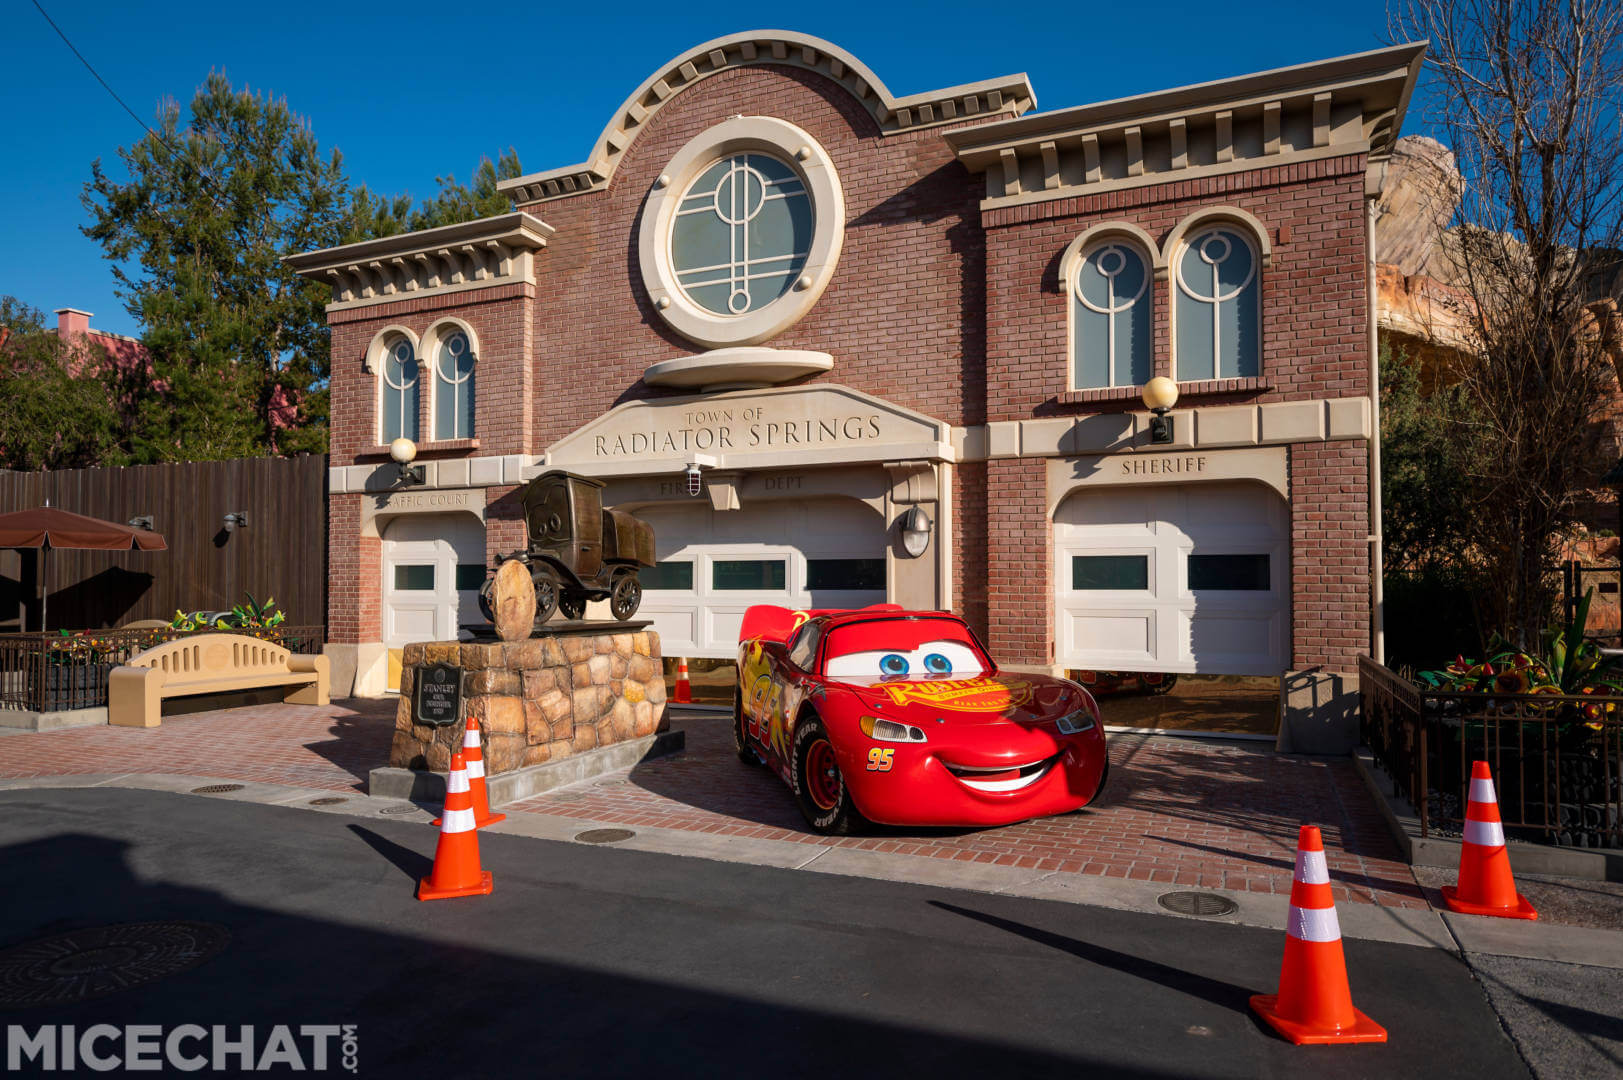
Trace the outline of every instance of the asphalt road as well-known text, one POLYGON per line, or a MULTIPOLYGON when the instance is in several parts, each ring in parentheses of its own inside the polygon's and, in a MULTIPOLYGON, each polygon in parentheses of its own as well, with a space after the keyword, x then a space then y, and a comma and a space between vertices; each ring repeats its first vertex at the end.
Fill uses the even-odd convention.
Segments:
POLYGON ((5 1025, 356 1024, 360 1074, 395 1077, 605 1076, 942 1077, 1179 1077, 1528 1076, 1526 1068, 1466 966, 1444 951, 1361 941, 1346 942, 1356 1004, 1391 1030, 1387 1045, 1297 1048, 1282 1042, 1247 1010, 1248 995, 1275 989, 1283 934, 1185 919, 495 835, 481 836, 484 866, 496 875, 491 897, 421 904, 412 894, 434 848, 435 832, 419 825, 153 792, 84 789, 0 792, 0 950, 46 935, 113 923, 188 919, 226 926, 230 943, 199 967, 120 993, 71 1004, 0 1009, 5 1025))

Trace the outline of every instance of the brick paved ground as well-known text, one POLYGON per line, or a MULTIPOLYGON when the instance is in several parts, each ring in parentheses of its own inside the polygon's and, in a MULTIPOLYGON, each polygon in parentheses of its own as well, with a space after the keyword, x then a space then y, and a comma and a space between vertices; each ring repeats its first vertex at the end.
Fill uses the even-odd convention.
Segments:
MULTIPOLYGON (((1081 813, 981 831, 884 829, 866 836, 830 839, 808 832, 786 787, 772 775, 735 760, 726 721, 684 715, 674 719, 687 733, 687 751, 504 807, 604 823, 689 830, 1215 888, 1288 893, 1297 827, 1303 821, 1321 824, 1338 900, 1424 908, 1427 903, 1349 762, 1286 757, 1266 748, 1159 737, 1113 736, 1111 784, 1101 802, 1081 813)), ((350 700, 323 707, 278 704, 167 717, 156 729, 91 727, 6 738, 0 778, 74 774, 169 773, 344 791, 363 790, 368 770, 386 761, 395 708, 393 701, 350 700)))
POLYGON ((884 829, 871 836, 824 838, 808 832, 785 785, 764 770, 743 765, 733 755, 726 721, 679 717, 687 733, 687 752, 509 805, 505 808, 623 825, 672 828, 1224 889, 1288 894, 1298 828, 1303 822, 1321 825, 1337 899, 1424 909, 1426 900, 1349 761, 1283 757, 1266 748, 1158 737, 1112 736, 1112 776, 1104 799, 1081 813, 981 831, 884 829))
POLYGON ((166 773, 348 791, 364 791, 369 769, 386 763, 396 708, 395 701, 354 699, 323 706, 276 704, 166 716, 158 728, 84 727, 14 736, 5 740, 5 757, 0 760, 0 778, 79 774, 166 773))

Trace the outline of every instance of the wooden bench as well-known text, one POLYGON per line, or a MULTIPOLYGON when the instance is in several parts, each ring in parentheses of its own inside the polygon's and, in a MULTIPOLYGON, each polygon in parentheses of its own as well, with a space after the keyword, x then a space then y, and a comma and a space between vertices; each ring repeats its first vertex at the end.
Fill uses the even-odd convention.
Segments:
POLYGON ((215 633, 189 636, 163 643, 136 655, 109 674, 109 723, 118 726, 151 727, 161 724, 161 703, 164 698, 279 686, 290 687, 284 700, 290 703, 324 705, 329 704, 329 661, 326 656, 293 654, 272 642, 240 635, 215 633))

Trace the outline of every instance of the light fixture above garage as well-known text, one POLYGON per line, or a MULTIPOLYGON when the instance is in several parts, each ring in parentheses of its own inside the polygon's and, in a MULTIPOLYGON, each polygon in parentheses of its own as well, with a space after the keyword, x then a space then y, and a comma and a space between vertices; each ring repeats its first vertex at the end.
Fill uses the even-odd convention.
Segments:
POLYGON ((1142 401, 1153 414, 1150 426, 1150 443, 1155 444, 1167 444, 1174 441, 1174 422, 1166 414, 1176 404, 1179 394, 1177 383, 1168 377, 1160 376, 1149 380, 1142 389, 1142 401))
POLYGON ((900 518, 900 528, 903 549, 909 557, 919 557, 924 553, 929 544, 933 523, 919 506, 913 506, 900 518))
POLYGON ((400 437, 390 443, 390 457, 397 464, 399 471, 398 483, 402 486, 426 483, 425 467, 421 465, 411 466, 417 451, 414 441, 408 438, 400 437))

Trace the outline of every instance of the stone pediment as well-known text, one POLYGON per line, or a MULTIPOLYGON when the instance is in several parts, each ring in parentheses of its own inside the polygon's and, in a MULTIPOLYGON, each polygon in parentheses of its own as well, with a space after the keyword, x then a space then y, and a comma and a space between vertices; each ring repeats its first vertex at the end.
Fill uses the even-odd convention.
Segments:
POLYGON ((586 475, 610 476, 678 472, 691 462, 715 468, 771 468, 912 460, 953 460, 951 425, 842 385, 825 383, 785 389, 761 389, 636 401, 619 406, 555 443, 546 453, 543 468, 561 468, 586 475))

